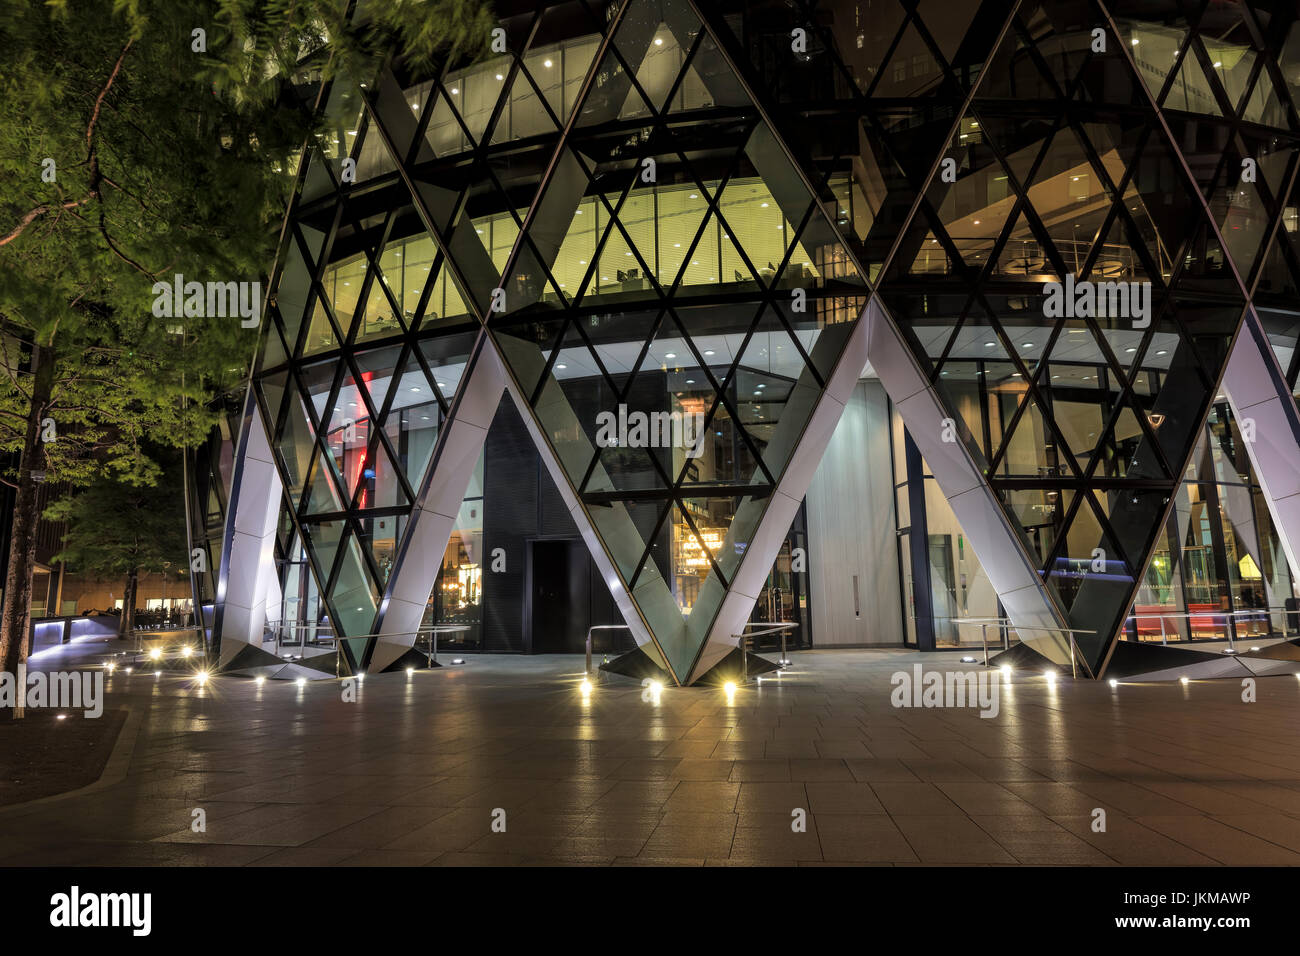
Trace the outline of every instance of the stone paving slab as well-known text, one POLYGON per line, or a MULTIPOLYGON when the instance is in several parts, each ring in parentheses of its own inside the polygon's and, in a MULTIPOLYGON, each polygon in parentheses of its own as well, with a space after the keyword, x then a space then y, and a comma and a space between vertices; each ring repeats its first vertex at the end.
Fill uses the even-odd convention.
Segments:
POLYGON ((141 715, 122 778, 90 793, 0 812, 0 865, 514 866, 543 865, 1300 865, 1300 744, 1295 735, 1300 683, 1294 676, 1258 678, 1258 702, 1243 704, 1239 681, 1200 681, 1184 685, 1045 682, 1038 673, 1016 673, 1002 689, 996 718, 969 708, 895 708, 890 675, 920 662, 927 671, 971 670, 952 655, 860 650, 798 652, 788 672, 739 689, 730 705, 718 688, 667 688, 653 704, 635 683, 605 680, 583 698, 579 657, 469 657, 463 666, 367 677, 354 703, 346 703, 335 680, 305 686, 218 676, 202 688, 182 677, 116 673, 107 682, 108 704, 141 715), (203 829, 192 826, 196 808, 207 816, 203 829))

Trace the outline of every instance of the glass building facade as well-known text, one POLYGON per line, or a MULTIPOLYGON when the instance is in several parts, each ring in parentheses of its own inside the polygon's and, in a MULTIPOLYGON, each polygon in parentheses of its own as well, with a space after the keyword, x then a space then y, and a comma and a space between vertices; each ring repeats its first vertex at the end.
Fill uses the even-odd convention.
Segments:
POLYGON ((877 373, 898 407, 893 448, 904 639, 938 647, 957 640, 954 620, 1003 613, 1074 629, 1085 670, 1100 674, 1115 640, 1212 636, 1211 617, 1277 606, 1292 594, 1285 547, 1221 386, 1231 348, 1248 323, 1264 333, 1291 391, 1299 375, 1296 228, 1300 28, 1294 3, 893 0, 692 3, 688 0, 496 4, 502 31, 489 52, 421 76, 392 61, 374 76, 336 79, 320 96, 327 129, 304 153, 243 428, 261 428, 278 484, 276 525, 278 620, 325 623, 345 640, 348 667, 364 668, 397 600, 420 605, 424 624, 463 624, 462 647, 485 647, 493 571, 491 462, 453 466, 450 436, 486 363, 493 361, 567 519, 640 646, 678 682, 692 682, 717 663, 742 621, 792 620, 808 611, 799 551, 810 549, 799 506, 849 383, 877 373), (976 526, 948 505, 961 490, 954 467, 976 477, 989 505, 976 526), (425 511, 449 524, 445 547, 415 541, 425 511), (942 417, 942 439, 913 410, 922 392, 942 417), (1009 585, 994 566, 1024 564, 1030 585, 1009 585), (902 344, 886 365, 873 365, 886 331, 902 344), (1089 296, 1049 306, 1053 283, 1089 296), (1008 602, 1011 590, 1032 594, 1033 615, 1008 602), (412 598, 401 576, 420 575, 426 597, 412 598))

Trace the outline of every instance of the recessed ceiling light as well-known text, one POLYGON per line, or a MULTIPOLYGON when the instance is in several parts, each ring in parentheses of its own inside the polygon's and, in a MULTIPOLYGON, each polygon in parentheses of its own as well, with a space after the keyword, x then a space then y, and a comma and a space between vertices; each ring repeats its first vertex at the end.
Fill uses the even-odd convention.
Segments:
POLYGON ((564 364, 558 364, 554 367, 558 370, 565 370, 568 366, 564 364))

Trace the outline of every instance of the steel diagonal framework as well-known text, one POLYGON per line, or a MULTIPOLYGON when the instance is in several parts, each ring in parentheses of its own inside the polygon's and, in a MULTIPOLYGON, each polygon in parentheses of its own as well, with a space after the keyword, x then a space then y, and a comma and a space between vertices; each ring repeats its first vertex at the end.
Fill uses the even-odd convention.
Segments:
POLYGON ((255 660, 289 574, 311 574, 349 670, 397 667, 411 647, 498 399, 508 392, 639 646, 678 683, 695 683, 731 651, 857 379, 871 363, 1026 642, 1052 660, 1103 674, 1222 383, 1239 417, 1256 408, 1271 438, 1249 450, 1290 557, 1299 539, 1288 474, 1296 460, 1297 290, 1297 89, 1284 70, 1300 60, 1300 27, 1265 4, 1046 2, 809 2, 696 4, 683 0, 571 1, 501 10, 505 50, 419 78, 390 63, 377 77, 335 82, 321 99, 331 133, 306 151, 273 278, 274 295, 240 433, 217 584, 217 627, 224 663, 255 660), (699 448, 602 439, 600 412, 702 418, 699 448), (1134 307, 1046 308, 1049 285, 1132 291, 1134 307), (1064 628, 1080 632, 1074 656, 1064 628))

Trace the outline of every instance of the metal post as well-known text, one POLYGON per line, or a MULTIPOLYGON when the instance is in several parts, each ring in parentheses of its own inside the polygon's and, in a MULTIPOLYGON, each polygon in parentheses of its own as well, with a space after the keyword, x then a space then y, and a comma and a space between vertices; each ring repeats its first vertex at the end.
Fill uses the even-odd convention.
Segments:
POLYGON ((747 682, 747 670, 746 647, 747 639, 745 635, 741 633, 739 648, 740 646, 742 673, 742 682, 747 682))
POLYGON ((584 674, 590 675, 592 662, 592 632, 590 627, 586 635, 585 656, 585 667, 584 674))
POLYGON ((431 654, 432 664, 437 665, 437 638, 438 632, 436 628, 431 631, 431 654))
POLYGON ((786 650, 786 633, 784 629, 780 633, 781 655, 780 663, 782 667, 787 666, 788 662, 786 650))
POLYGON ((1236 635, 1236 612, 1227 612, 1227 637, 1230 649, 1235 653, 1236 649, 1234 640, 1236 635))
POLYGON ((982 641, 984 652, 984 664, 987 668, 989 665, 987 631, 988 624, 986 623, 981 624, 982 641))
POLYGON ((1073 636, 1073 629, 1067 631, 1069 642, 1072 670, 1072 679, 1077 679, 1077 667, 1075 651, 1075 644, 1073 636))
POLYGON ((1163 611, 1159 616, 1162 638, 1162 645, 1167 647, 1167 638, 1165 626, 1165 620, 1163 611))

